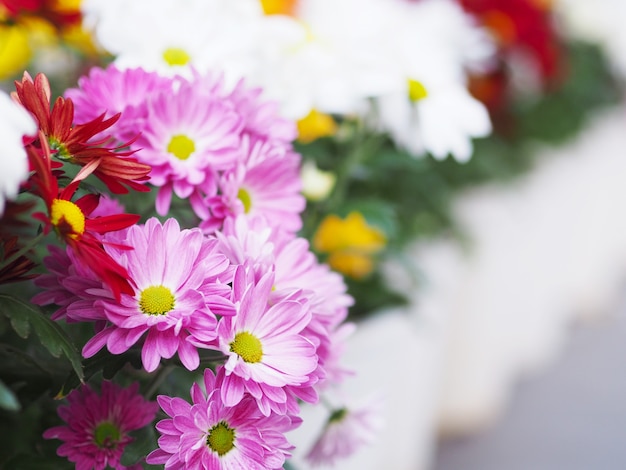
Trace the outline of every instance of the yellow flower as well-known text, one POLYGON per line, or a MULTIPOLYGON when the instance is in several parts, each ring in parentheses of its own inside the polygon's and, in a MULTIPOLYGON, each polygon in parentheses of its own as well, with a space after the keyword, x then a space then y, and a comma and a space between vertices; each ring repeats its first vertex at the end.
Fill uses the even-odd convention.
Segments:
POLYGON ((0 24, 0 80, 9 78, 16 75, 25 69, 31 58, 32 52, 29 40, 29 31, 23 26, 18 24, 12 25, 4 24, 0 24))
POLYGON ((90 32, 83 28, 81 24, 72 24, 74 25, 69 25, 63 28, 61 35, 62 41, 73 47, 86 56, 94 57, 99 54, 103 55, 104 51, 95 44, 90 32))
POLYGON ((279 14, 289 15, 293 15, 295 11, 297 0, 260 0, 263 10, 266 15, 279 14))
POLYGON ((331 136, 335 134, 337 130, 337 124, 331 116, 327 114, 321 113, 314 109, 312 109, 309 114, 297 122, 298 134, 298 141, 302 143, 309 143, 321 137, 331 136))
POLYGON ((313 238, 313 246, 319 252, 328 254, 327 262, 334 269, 348 276, 358 279, 362 279, 371 273, 374 268, 374 256, 386 246, 386 237, 382 231, 367 224, 363 215, 357 212, 352 212, 344 220, 333 214, 326 217, 320 225, 313 238))

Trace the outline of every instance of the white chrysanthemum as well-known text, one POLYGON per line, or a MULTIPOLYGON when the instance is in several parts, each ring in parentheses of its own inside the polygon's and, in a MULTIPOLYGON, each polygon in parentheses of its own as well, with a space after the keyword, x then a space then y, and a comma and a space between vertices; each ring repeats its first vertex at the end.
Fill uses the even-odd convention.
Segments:
POLYGON ((392 2, 397 18, 395 23, 394 46, 390 52, 401 69, 395 91, 379 98, 377 102, 379 119, 377 123, 380 128, 389 132, 398 145, 416 156, 428 151, 437 158, 443 159, 450 153, 459 161, 468 161, 472 152, 472 138, 487 136, 491 131, 491 124, 485 106, 470 95, 466 87, 466 70, 487 68, 494 49, 487 33, 476 26, 471 19, 454 0, 424 0, 420 2, 392 2))
POLYGON ((16 103, 4 92, 0 90, 0 141, 2 145, 0 152, 0 216, 3 213, 6 199, 13 199, 17 196, 20 184, 28 178, 28 162, 22 141, 23 135, 34 135, 37 130, 36 123, 28 112, 21 106, 16 103))
POLYGON ((269 97, 281 102, 283 114, 291 118, 303 118, 313 109, 328 113, 346 114, 354 112, 361 107, 365 98, 379 95, 393 88, 393 75, 389 73, 393 63, 388 57, 386 43, 388 36, 390 15, 387 6, 378 0, 299 0, 296 18, 278 15, 266 17, 263 27, 262 40, 259 45, 259 67, 251 76, 265 89, 269 97))
POLYGON ((85 0, 82 6, 86 27, 92 30, 97 41, 101 46, 116 56, 115 64, 121 68, 139 67, 169 75, 179 74, 188 75, 191 66, 202 72, 210 69, 225 70, 232 83, 248 71, 248 62, 254 58, 252 52, 258 37, 258 24, 264 17, 258 0, 238 0, 234 2, 225 2, 221 0, 85 0))

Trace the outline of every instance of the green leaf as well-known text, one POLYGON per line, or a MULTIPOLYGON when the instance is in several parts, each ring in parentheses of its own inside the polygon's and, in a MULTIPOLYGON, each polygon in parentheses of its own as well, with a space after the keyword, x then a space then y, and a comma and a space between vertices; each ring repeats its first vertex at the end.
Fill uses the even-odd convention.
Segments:
MULTIPOLYGON (((84 361, 82 370, 84 373, 83 377, 78 376, 75 370, 69 374, 57 395, 61 397, 65 396, 72 390, 78 387, 83 380, 88 380, 100 371, 105 379, 112 379, 118 371, 124 367, 128 362, 135 366, 140 359, 140 353, 135 349, 131 349, 125 353, 118 355, 113 355, 104 350, 84 361)), ((139 369, 141 365, 139 361, 139 369)))
POLYGON ((20 454, 15 456, 5 463, 5 464, 2 468, 38 470, 69 470, 75 467, 66 459, 63 459, 56 456, 44 456, 34 455, 20 454))
POLYGON ((0 408, 11 411, 20 411, 21 406, 15 395, 9 387, 5 383, 0 380, 0 408))
MULTIPOLYGON (((157 437, 155 431, 154 426, 150 424, 136 431, 129 433, 135 439, 125 448, 124 453, 121 459, 121 464, 128 466, 135 464, 139 462, 143 462, 147 455, 158 447, 157 442, 157 437)), ((159 467, 147 466, 146 464, 146 468, 157 468, 159 467)))
POLYGON ((13 297, 6 294, 0 294, 0 313, 9 318, 12 326, 18 335, 24 338, 29 336, 31 328, 35 331, 40 341, 53 356, 58 357, 63 353, 70 362, 79 379, 82 381, 84 376, 81 363, 81 358, 75 346, 63 329, 58 325, 48 318, 36 307, 19 299, 13 297))

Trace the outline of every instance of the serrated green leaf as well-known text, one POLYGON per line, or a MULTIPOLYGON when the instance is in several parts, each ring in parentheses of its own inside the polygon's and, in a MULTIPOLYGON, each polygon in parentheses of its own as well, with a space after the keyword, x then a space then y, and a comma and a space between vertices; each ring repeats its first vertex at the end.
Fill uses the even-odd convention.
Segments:
POLYGON ((4 382, 0 380, 0 408, 11 411, 18 411, 22 408, 17 398, 13 392, 4 382))
POLYGON ((58 357, 63 353, 70 362, 77 376, 82 381, 84 376, 81 363, 81 358, 74 344, 65 332, 58 325, 48 318, 36 307, 19 299, 13 297, 6 294, 0 294, 0 313, 9 318, 16 333, 24 338, 28 337, 31 327, 35 332, 42 344, 53 356, 58 357))

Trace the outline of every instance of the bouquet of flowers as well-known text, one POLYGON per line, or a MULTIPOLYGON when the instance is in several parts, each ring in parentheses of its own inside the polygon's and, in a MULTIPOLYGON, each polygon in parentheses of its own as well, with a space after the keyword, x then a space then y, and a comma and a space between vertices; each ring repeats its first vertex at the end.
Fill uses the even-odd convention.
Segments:
POLYGON ((494 177, 509 176, 530 165, 522 144, 532 138, 560 138, 580 128, 586 111, 615 97, 600 52, 592 47, 560 44, 548 10, 534 1, 408 0, 237 0, 84 0, 80 6, 45 0, 1 1, 0 37, 9 38, 0 50, 0 77, 18 79, 0 94, 0 126, 5 144, 0 161, 0 372, 1 464, 10 468, 150 468, 280 468, 289 466, 289 432, 299 426, 301 406, 327 406, 327 421, 306 457, 314 464, 332 463, 370 440, 378 425, 375 403, 360 407, 336 390, 350 374, 340 360, 354 324, 346 320, 404 300, 402 295, 385 284, 380 261, 401 256, 408 241, 455 228, 447 207, 455 189, 494 177), (520 100, 515 81, 528 62, 533 64, 533 99, 520 100), (555 109, 570 118, 554 135, 536 119, 555 109), (600 64, 598 75, 581 77, 587 60, 600 64), (579 109, 559 108, 572 94, 578 97, 579 109), (47 73, 22 73, 27 66, 47 73), (562 75, 564 61, 573 73, 562 75))

